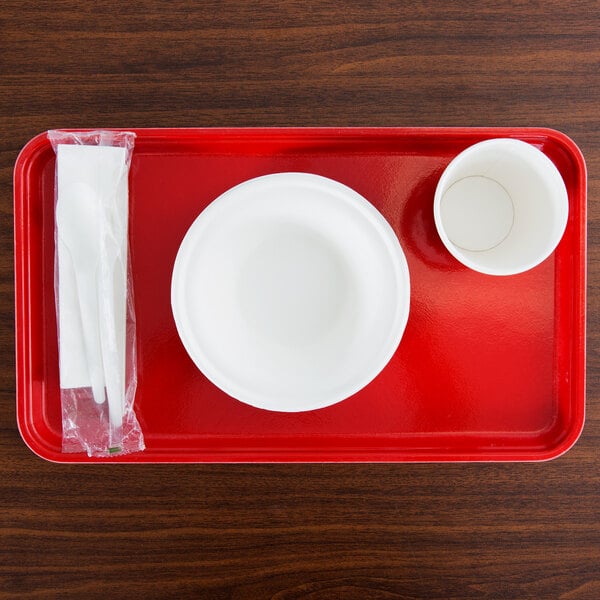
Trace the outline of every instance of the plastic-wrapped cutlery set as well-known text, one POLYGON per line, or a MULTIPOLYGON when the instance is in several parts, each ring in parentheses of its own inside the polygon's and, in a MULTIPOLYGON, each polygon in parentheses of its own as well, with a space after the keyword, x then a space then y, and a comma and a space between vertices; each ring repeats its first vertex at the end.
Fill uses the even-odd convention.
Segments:
POLYGON ((128 222, 129 208, 128 179, 135 134, 127 132, 67 132, 49 131, 48 136, 56 153, 56 276, 59 360, 63 437, 63 449, 67 451, 86 451, 89 456, 101 456, 143 450, 143 438, 134 409, 136 382, 135 339, 135 317, 131 287, 128 283, 128 222))

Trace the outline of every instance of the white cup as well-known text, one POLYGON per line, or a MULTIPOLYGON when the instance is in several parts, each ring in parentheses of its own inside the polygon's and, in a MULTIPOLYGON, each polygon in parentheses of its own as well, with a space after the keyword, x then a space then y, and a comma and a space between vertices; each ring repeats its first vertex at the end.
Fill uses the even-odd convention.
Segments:
POLYGON ((553 252, 563 235, 568 217, 568 194, 563 180, 557 168, 547 156, 533 146, 520 140, 500 138, 484 141, 469 147, 453 159, 439 179, 434 198, 434 219, 439 234, 448 251, 459 261, 473 270, 490 275, 511 275, 524 272, 538 265, 553 252))

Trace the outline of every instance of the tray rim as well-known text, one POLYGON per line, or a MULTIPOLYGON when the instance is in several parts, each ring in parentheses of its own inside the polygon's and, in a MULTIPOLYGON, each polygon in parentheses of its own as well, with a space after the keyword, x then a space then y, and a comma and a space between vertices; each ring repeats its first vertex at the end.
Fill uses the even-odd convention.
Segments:
MULTIPOLYGON (((31 283, 29 276, 27 256, 30 240, 25 208, 28 188, 27 171, 39 155, 50 147, 45 130, 28 140, 16 159, 13 175, 14 225, 16 403, 18 430, 25 443, 33 453, 47 461, 63 464, 130 463, 168 464, 177 463, 199 464, 204 463, 349 463, 382 462, 386 463, 455 462, 541 462, 558 458, 572 448, 582 434, 585 420, 586 371, 587 213, 587 169, 582 152, 570 137, 555 129, 544 127, 290 127, 251 127, 101 128, 116 131, 132 131, 145 139, 164 140, 178 136, 189 138, 204 134, 218 135, 265 136, 295 134, 299 137, 320 136, 340 136, 358 139, 368 136, 454 136, 513 137, 518 138, 538 136, 550 139, 564 148, 574 163, 581 196, 581 208, 577 220, 579 258, 576 270, 577 285, 573 288, 573 300, 578 312, 573 333, 573 371, 582 374, 576 380, 575 404, 572 425, 567 434, 554 446, 540 450, 499 450, 492 453, 487 449, 480 453, 469 451, 441 454, 439 449, 423 450, 396 448, 354 448, 350 450, 339 448, 300 450, 267 448, 263 451, 255 449, 245 452, 220 448, 215 451, 200 450, 188 455, 176 449, 163 458, 146 452, 102 458, 90 457, 83 453, 63 453, 50 447, 28 417, 33 391, 30 385, 31 335, 28 318, 31 283)), ((97 128, 82 128, 69 131, 92 131, 97 128)))

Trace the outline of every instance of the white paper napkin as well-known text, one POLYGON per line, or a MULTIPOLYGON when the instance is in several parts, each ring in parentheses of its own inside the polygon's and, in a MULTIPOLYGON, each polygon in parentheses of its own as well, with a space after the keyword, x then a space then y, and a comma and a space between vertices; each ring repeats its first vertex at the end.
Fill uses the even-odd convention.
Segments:
MULTIPOLYGON (((57 198, 74 184, 82 183, 91 186, 101 201, 101 221, 96 225, 103 228, 102 241, 99 250, 100 267, 99 286, 99 319, 112 349, 110 356, 102 355, 106 366, 113 370, 122 388, 124 388, 127 275, 128 181, 125 148, 117 147, 58 144, 57 149, 57 198)), ((60 232, 57 232, 58 278, 59 347, 60 385, 62 389, 86 387, 91 385, 84 347, 74 268, 69 251, 60 240, 60 232)))

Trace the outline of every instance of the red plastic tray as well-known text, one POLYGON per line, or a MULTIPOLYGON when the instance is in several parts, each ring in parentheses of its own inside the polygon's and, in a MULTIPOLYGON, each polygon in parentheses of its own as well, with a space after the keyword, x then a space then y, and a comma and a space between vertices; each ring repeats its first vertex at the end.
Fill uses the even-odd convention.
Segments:
POLYGON ((44 133, 29 141, 15 166, 15 236, 17 415, 22 438, 42 458, 62 462, 181 462, 406 461, 541 461, 559 456, 574 444, 583 428, 585 401, 586 171, 582 155, 571 139, 554 130, 531 128, 510 129, 286 128, 278 129, 139 129, 130 174, 130 232, 138 340, 138 383, 136 407, 148 448, 141 453, 102 459, 62 453, 55 308, 53 291, 54 155, 44 133), (280 171, 303 171, 331 177, 357 190, 382 212, 398 235, 409 262, 412 290, 409 322, 398 351, 383 372, 365 389, 335 406, 311 412, 290 414, 262 411, 236 401, 217 389, 196 369, 178 338, 170 307, 170 276, 181 238, 202 209, 225 190, 249 178, 280 171), (469 145, 493 137, 514 137, 534 144, 552 159, 565 179, 571 207, 566 232, 557 250, 543 264, 524 274, 507 277, 484 276, 462 266, 446 251, 436 233, 431 209, 437 179, 450 160, 469 145))

